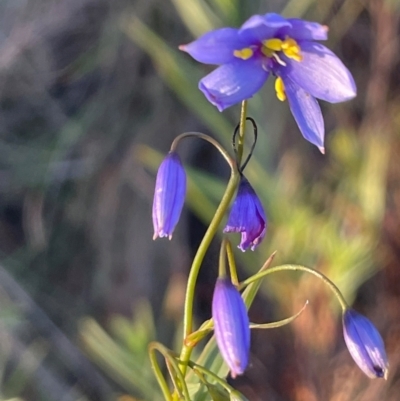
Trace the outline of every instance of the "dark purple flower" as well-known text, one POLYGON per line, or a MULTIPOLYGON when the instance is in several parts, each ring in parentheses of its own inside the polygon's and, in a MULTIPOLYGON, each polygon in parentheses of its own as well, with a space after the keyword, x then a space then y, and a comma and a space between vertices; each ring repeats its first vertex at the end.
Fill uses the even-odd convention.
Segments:
POLYGON ((324 123, 319 105, 315 98, 334 103, 345 101, 356 96, 356 87, 351 74, 338 58, 326 47, 313 41, 327 39, 327 27, 314 22, 310 22, 292 18, 287 19, 277 14, 270 13, 263 15, 254 15, 239 28, 223 28, 207 33, 195 41, 179 47, 201 63, 221 65, 199 82, 199 87, 209 101, 221 111, 235 104, 251 97, 261 88, 271 74, 276 77, 275 86, 278 98, 283 101, 287 98, 293 115, 304 137, 324 151, 324 123))
POLYGON ((387 378, 388 370, 388 362, 383 341, 379 333, 371 321, 362 315, 351 309, 347 309, 343 315, 343 328, 344 338, 349 351, 355 362, 366 375, 371 378, 387 378))
POLYGON ((214 292, 212 304, 212 314, 216 341, 221 354, 224 360, 230 369, 233 378, 243 373, 248 364, 250 344, 250 332, 249 321, 245 304, 240 294, 231 282, 231 280, 225 277, 217 280, 214 292))
POLYGON ((267 220, 263 207, 258 197, 248 181, 244 176, 241 177, 236 197, 233 204, 229 215, 227 224, 224 230, 225 233, 234 232, 241 232, 241 242, 238 247, 243 251, 247 250, 250 246, 252 251, 261 242, 264 237, 266 232, 267 220))
POLYGON ((153 203, 153 210, 152 215, 153 219, 154 233, 153 239, 168 236, 170 240, 175 227, 179 219, 184 203, 186 191, 186 175, 179 156, 176 152, 170 152, 165 158, 159 167, 157 175, 153 203))

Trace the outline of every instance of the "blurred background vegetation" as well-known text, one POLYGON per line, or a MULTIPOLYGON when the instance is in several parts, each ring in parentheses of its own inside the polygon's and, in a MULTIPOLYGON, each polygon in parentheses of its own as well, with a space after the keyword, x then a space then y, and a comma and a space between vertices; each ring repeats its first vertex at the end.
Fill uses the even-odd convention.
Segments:
MULTIPOLYGON (((328 46, 343 60, 356 78, 358 98, 338 105, 322 104, 327 130, 325 156, 303 139, 285 103, 277 102, 271 82, 249 102, 249 113, 259 124, 259 142, 246 174, 265 205, 269 220, 268 235, 256 252, 237 253, 241 278, 257 270, 274 249, 278 251, 274 264, 297 263, 317 268, 334 280, 350 302, 376 324, 386 341, 390 364, 389 381, 368 381, 350 358, 342 338, 339 310, 324 286, 314 278, 298 274, 280 274, 266 279, 249 315, 254 322, 266 322, 292 315, 307 299, 311 302, 302 316, 287 328, 253 332, 251 363, 246 375, 232 382, 252 401, 399 400, 400 384, 400 98, 399 17, 400 3, 396 0, 275 0, 269 1, 211 0, 2 0, 0 8, 0 400, 18 401, 55 400, 157 400, 161 397, 147 361, 147 342, 157 339, 176 349, 179 343, 184 291, 190 262, 223 191, 229 170, 215 151, 199 141, 186 141, 179 149, 189 173, 189 189, 187 206, 172 241, 152 241, 151 208, 155 171, 175 135, 185 131, 203 131, 229 146, 231 134, 239 118, 239 105, 220 114, 197 89, 197 81, 212 69, 196 63, 176 48, 212 28, 239 25, 254 13, 276 12, 317 21, 330 26, 328 46)), ((210 317, 210 301, 217 272, 219 239, 215 240, 204 263, 197 288, 197 321, 210 317)))

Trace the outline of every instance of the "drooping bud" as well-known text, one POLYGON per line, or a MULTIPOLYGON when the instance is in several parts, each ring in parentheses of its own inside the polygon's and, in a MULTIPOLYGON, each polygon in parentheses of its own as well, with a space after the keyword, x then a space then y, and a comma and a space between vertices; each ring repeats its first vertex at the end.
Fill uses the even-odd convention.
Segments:
POLYGON ((224 230, 225 233, 236 232, 241 232, 241 241, 238 247, 243 251, 247 250, 250 246, 253 251, 264 237, 266 232, 267 222, 266 216, 260 200, 252 187, 246 178, 243 175, 239 184, 238 191, 230 212, 227 224, 224 230))
POLYGON ((248 364, 250 345, 250 334, 249 321, 245 304, 239 292, 228 278, 225 277, 217 279, 212 302, 212 315, 214 323, 214 329, 216 341, 221 354, 224 360, 230 369, 233 378, 243 373, 248 364))
POLYGON ((153 210, 152 215, 153 219, 154 233, 153 239, 168 236, 170 240, 175 227, 179 219, 184 203, 186 191, 186 175, 179 156, 176 152, 171 151, 165 158, 158 169, 153 202, 153 210))
POLYGON ((348 349, 355 362, 366 375, 371 378, 387 378, 388 370, 388 361, 383 341, 379 333, 370 320, 352 309, 347 309, 343 315, 343 328, 344 338, 348 349))

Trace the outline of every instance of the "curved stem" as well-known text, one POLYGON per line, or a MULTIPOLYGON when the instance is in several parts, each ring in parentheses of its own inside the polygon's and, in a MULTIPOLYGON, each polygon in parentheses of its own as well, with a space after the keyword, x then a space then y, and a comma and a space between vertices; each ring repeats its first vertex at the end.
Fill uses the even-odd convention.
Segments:
MULTIPOLYGON (((193 309, 195 288, 200 268, 205 255, 212 241, 236 191, 240 178, 240 173, 237 167, 237 160, 233 161, 229 155, 221 145, 212 138, 204 134, 192 132, 182 134, 175 139, 171 147, 171 151, 175 149, 179 141, 186 137, 195 136, 205 140, 211 143, 220 151, 231 167, 231 175, 224 194, 212 220, 211 221, 194 257, 189 274, 185 298, 183 328, 183 345, 180 355, 180 359, 183 364, 181 367, 182 374, 185 375, 187 367, 194 345, 189 345, 185 343, 185 339, 193 332, 193 309)), ((247 106, 247 102, 243 100, 242 105, 240 121, 240 131, 237 157, 242 158, 243 151, 247 106)))
POLYGON ((234 194, 238 184, 240 176, 235 166, 235 170, 233 170, 225 192, 213 218, 204 236, 193 260, 188 279, 184 310, 184 338, 188 336, 192 331, 194 292, 199 271, 206 252, 214 236, 215 235, 234 194))
POLYGON ((157 348, 155 343, 150 343, 149 346, 149 355, 151 364, 155 374, 157 380, 161 388, 163 394, 166 401, 172 401, 172 398, 169 387, 167 383, 159 366, 155 352, 157 348))
MULTIPOLYGON (((186 383, 183 375, 180 369, 177 361, 173 355, 171 351, 161 344, 157 342, 151 342, 149 346, 150 357, 153 362, 154 358, 156 361, 155 352, 156 350, 161 353, 168 363, 173 367, 182 387, 183 393, 186 401, 190 401, 190 397, 186 383)), ((173 399, 171 395, 168 387, 163 377, 162 376, 162 380, 165 384, 168 392, 168 401, 173 399)), ((162 388, 165 397, 164 389, 166 388, 162 388)), ((160 370, 158 364, 157 362, 158 369, 160 370)), ((159 380, 160 386, 161 384, 159 380)))
POLYGON ((185 375, 186 371, 186 363, 189 361, 194 345, 185 344, 185 338, 189 336, 192 333, 193 319, 194 293, 198 275, 202 262, 212 240, 215 235, 222 220, 228 208, 232 198, 236 190, 239 181, 240 175, 236 168, 232 172, 225 192, 213 218, 204 236, 193 260, 189 275, 185 299, 183 329, 183 337, 184 341, 180 356, 180 358, 184 363, 181 367, 182 374, 185 375))
POLYGON ((184 139, 190 137, 195 137, 206 141, 212 144, 221 154, 225 159, 232 169, 236 168, 236 164, 230 155, 223 147, 220 143, 210 136, 203 133, 197 132, 187 132, 179 135, 175 138, 171 145, 171 151, 175 151, 177 147, 179 142, 184 139))
POLYGON ((343 311, 349 307, 346 301, 337 286, 329 279, 323 274, 314 269, 307 267, 299 265, 292 265, 288 264, 270 268, 267 270, 262 271, 243 281, 240 285, 241 289, 254 282, 270 274, 282 271, 303 271, 314 275, 323 281, 331 290, 337 298, 341 306, 343 311))

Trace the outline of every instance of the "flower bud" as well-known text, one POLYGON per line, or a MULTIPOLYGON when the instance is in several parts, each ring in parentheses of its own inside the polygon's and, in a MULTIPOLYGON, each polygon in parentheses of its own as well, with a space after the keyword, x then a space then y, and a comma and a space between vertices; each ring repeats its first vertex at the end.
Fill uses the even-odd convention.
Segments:
POLYGON ((153 219, 154 233, 153 239, 168 236, 170 240, 175 227, 179 219, 184 203, 186 191, 186 175, 179 156, 176 152, 171 151, 165 158, 158 169, 153 202, 153 210, 152 215, 153 219))
POLYGON ((371 378, 387 378, 388 370, 388 362, 383 341, 379 333, 371 321, 362 315, 351 309, 347 309, 343 315, 343 328, 344 338, 349 351, 355 362, 366 375, 371 378))
POLYGON ((212 303, 212 315, 214 323, 214 329, 216 341, 221 354, 224 360, 230 369, 232 378, 242 374, 246 368, 248 363, 250 344, 250 334, 249 321, 245 304, 239 292, 227 277, 222 278, 218 278, 215 288, 212 303))
POLYGON ((243 175, 240 181, 236 198, 231 209, 227 224, 224 230, 225 233, 234 232, 241 232, 241 242, 238 248, 245 252, 250 246, 252 251, 260 243, 265 236, 267 221, 263 207, 258 197, 246 178, 243 175))

